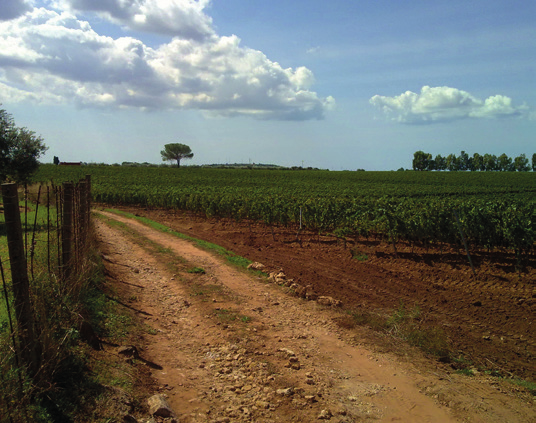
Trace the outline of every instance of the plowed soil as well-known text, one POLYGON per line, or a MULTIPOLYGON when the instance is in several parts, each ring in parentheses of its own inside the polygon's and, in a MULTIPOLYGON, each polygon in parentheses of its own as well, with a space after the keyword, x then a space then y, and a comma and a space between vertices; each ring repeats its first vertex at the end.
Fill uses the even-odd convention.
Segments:
POLYGON ((244 222, 240 223, 223 219, 210 219, 179 211, 130 208, 125 210, 161 223, 179 232, 220 245, 250 260, 260 262, 272 269, 283 269, 286 275, 302 285, 311 285, 318 294, 340 299, 347 310, 366 310, 378 313, 390 314, 402 305, 409 310, 419 309, 427 325, 442 328, 447 335, 456 361, 451 363, 453 367, 466 365, 487 370, 503 377, 519 377, 532 381, 536 381, 536 340, 534 327, 536 312, 536 259, 533 255, 524 259, 522 271, 516 271, 516 261, 513 253, 470 251, 476 274, 474 277, 464 250, 442 250, 398 244, 396 255, 391 244, 373 238, 343 241, 332 236, 321 236, 317 234, 244 222))

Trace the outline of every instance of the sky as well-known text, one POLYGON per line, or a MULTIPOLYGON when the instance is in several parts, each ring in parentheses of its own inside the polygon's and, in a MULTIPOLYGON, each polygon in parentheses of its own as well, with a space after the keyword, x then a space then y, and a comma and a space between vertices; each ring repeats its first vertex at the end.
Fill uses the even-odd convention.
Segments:
POLYGON ((392 170, 411 167, 414 151, 445 155, 461 152, 531 157, 536 151, 536 4, 535 0, 408 1, 309 0, 0 0, 0 107, 12 115, 17 126, 26 127, 42 137, 49 148, 41 162, 52 162, 55 155, 62 161, 97 163, 145 162, 162 163, 160 152, 168 142, 190 145, 195 157, 184 164, 257 163, 325 168, 332 170, 392 170))

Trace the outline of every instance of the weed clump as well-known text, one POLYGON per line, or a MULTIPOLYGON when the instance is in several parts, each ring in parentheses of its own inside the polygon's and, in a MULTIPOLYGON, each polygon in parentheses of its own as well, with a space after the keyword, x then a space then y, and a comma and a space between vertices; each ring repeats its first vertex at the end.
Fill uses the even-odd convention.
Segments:
POLYGON ((426 353, 435 356, 441 361, 449 361, 451 352, 447 336, 440 328, 426 325, 420 307, 417 305, 410 310, 401 302, 396 310, 390 315, 384 315, 359 308, 347 312, 336 320, 337 324, 342 327, 349 329, 353 329, 357 326, 366 326, 375 331, 386 334, 399 339, 402 339, 411 345, 419 348, 426 353))

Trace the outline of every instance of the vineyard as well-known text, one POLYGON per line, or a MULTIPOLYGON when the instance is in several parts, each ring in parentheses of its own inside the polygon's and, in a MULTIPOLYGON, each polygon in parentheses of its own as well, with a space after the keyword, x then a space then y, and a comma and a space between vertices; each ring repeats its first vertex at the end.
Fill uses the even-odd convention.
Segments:
POLYGON ((263 222, 268 225, 307 229, 321 234, 330 233, 340 237, 379 237, 393 244, 395 249, 398 242, 438 247, 449 246, 460 247, 464 238, 472 249, 507 249, 515 251, 518 257, 533 253, 536 239, 536 173, 492 172, 348 172, 186 168, 139 168, 112 166, 94 166, 68 167, 42 165, 33 182, 44 182, 52 180, 57 183, 79 179, 88 174, 92 175, 94 201, 108 204, 181 209, 214 217, 263 222))

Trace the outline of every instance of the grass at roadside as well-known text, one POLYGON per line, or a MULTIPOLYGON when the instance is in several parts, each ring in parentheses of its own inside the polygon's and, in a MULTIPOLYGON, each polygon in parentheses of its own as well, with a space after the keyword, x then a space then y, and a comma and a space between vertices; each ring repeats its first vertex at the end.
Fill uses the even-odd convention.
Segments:
POLYGON ((203 301, 208 301, 212 296, 216 294, 220 296, 222 295, 222 286, 213 284, 203 284, 193 283, 190 288, 192 297, 203 297, 203 301))
POLYGON ((202 268, 198 267, 194 267, 192 268, 187 270, 188 273, 199 274, 204 274, 207 272, 202 268))
POLYGON ((534 382, 529 381, 517 378, 507 378, 506 381, 517 386, 524 388, 534 396, 536 397, 536 383, 534 382))
POLYGON ((248 316, 240 314, 230 309, 221 308, 215 310, 214 313, 215 316, 220 322, 225 323, 237 322, 248 323, 252 322, 252 318, 248 316))
MULTIPOLYGON (((492 376, 511 385, 514 385, 521 388, 525 390, 530 394, 536 397, 536 383, 534 382, 514 377, 505 377, 498 371, 483 370, 484 375, 492 376)), ((470 377, 476 376, 481 371, 475 367, 463 367, 456 370, 454 373, 470 377)), ((472 362, 470 365, 473 366, 472 362)))
POLYGON ((436 357, 442 361, 449 361, 452 352, 450 348, 448 339, 446 335, 441 329, 431 326, 424 326, 422 323, 422 317, 420 308, 416 306, 411 309, 406 308, 404 304, 400 303, 399 307, 389 315, 385 315, 362 309, 346 310, 345 314, 337 319, 337 323, 341 326, 349 329, 359 326, 366 326, 373 330, 390 336, 394 338, 402 339, 410 345, 418 347, 423 351, 428 354, 436 357))

